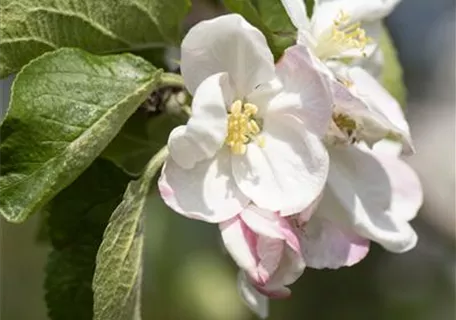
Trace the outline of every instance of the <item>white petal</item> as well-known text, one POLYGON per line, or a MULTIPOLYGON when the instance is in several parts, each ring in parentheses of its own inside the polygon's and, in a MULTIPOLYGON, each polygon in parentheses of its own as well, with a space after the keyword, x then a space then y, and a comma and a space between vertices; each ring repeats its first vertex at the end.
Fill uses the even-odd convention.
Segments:
POLYGON ((384 56, 383 52, 379 46, 377 46, 376 50, 367 58, 359 59, 358 61, 354 61, 353 65, 358 65, 365 70, 372 76, 379 81, 380 81, 382 74, 383 67, 385 62, 384 60, 384 56))
POLYGON ((226 107, 233 95, 226 73, 220 73, 211 76, 204 80, 197 89, 192 104, 192 115, 186 126, 180 126, 174 129, 171 133, 168 142, 171 158, 184 169, 193 168, 197 162, 206 159, 212 158, 223 144, 227 133, 227 114, 226 107))
POLYGON ((383 139, 375 144, 372 149, 367 146, 364 146, 361 144, 356 145, 362 150, 366 151, 372 150, 374 155, 385 155, 398 158, 401 154, 402 150, 402 145, 398 142, 386 139, 383 139))
MULTIPOLYGON (((407 201, 403 195, 403 189, 409 188, 407 173, 395 172, 395 177, 391 171, 386 170, 384 165, 369 153, 362 151, 355 147, 347 147, 345 148, 330 148, 331 165, 328 180, 329 188, 325 191, 323 199, 320 204, 319 212, 326 218, 337 223, 341 223, 346 227, 351 228, 361 236, 368 238, 379 243, 387 249, 396 252, 403 252, 409 250, 415 246, 418 237, 407 221, 406 217, 414 216, 419 205, 406 205, 407 201), (407 213, 401 211, 405 209, 412 211, 407 213), (401 185, 403 178, 407 185, 401 185)), ((410 203, 415 203, 416 199, 410 199, 410 203)))
POLYGON ((223 222, 219 225, 223 242, 227 250, 239 267, 249 273, 250 276, 257 281, 261 280, 258 275, 257 262, 257 237, 245 224, 239 216, 227 221, 223 222))
POLYGON ((258 108, 258 113, 255 115, 259 118, 263 118, 270 107, 270 103, 275 97, 281 93, 283 89, 283 85, 277 77, 272 80, 268 82, 264 83, 260 85, 251 92, 245 99, 245 101, 251 103, 255 104, 258 108))
POLYGON ((196 89, 203 80, 211 75, 221 72, 227 72, 236 92, 236 98, 242 98, 252 91, 255 87, 274 78, 274 62, 272 54, 262 33, 247 22, 242 16, 235 14, 230 14, 201 22, 194 26, 187 34, 182 43, 181 69, 185 84, 190 92, 194 93, 196 89))
POLYGON ((256 315, 262 319, 266 319, 269 314, 269 301, 267 297, 261 294, 256 290, 245 276, 244 272, 239 272, 238 277, 238 290, 240 295, 243 299, 246 304, 256 315))
POLYGON ((182 168, 169 157, 163 168, 161 176, 159 180, 159 189, 162 197, 167 205, 177 212, 187 217, 215 223, 227 220, 241 212, 243 208, 247 206, 249 199, 242 194, 236 185, 231 172, 231 164, 229 150, 222 148, 214 158, 197 163, 193 169, 187 170, 182 168))
POLYGON ((324 268, 336 269, 345 266, 351 266, 362 260, 367 254, 369 250, 369 240, 363 238, 355 234, 344 231, 328 220, 319 218, 318 213, 312 217, 302 230, 301 241, 301 248, 306 266, 319 269, 324 268))
POLYGON ((290 19, 294 26, 298 29, 308 29, 310 26, 309 18, 308 17, 305 3, 301 0, 281 0, 284 7, 290 19))
POLYGON ((355 90, 357 95, 364 100, 372 111, 382 114, 392 125, 395 130, 402 138, 404 145, 403 152, 407 154, 409 153, 413 153, 413 146, 409 126, 405 118, 399 103, 385 90, 382 85, 375 80, 372 76, 360 67, 349 68, 349 74, 350 78, 354 83, 355 90))
POLYGON ((316 134, 322 136, 327 132, 332 112, 332 99, 331 94, 324 76, 320 71, 321 67, 304 46, 300 45, 296 45, 287 49, 282 57, 276 66, 276 73, 284 85, 283 93, 278 96, 270 102, 271 105, 268 112, 273 113, 275 112, 294 115, 304 122, 306 128, 316 134))
MULTIPOLYGON (((377 149, 370 153, 379 161, 387 174, 390 180, 392 190, 391 205, 390 210, 392 214, 406 221, 410 221, 415 217, 423 202, 423 194, 420 181, 415 171, 405 162, 397 157, 385 153, 385 149, 384 147, 381 153, 377 149)), ((395 146, 390 146, 390 153, 394 147, 395 146)))
POLYGON ((322 191, 327 177, 329 162, 327 152, 318 137, 304 130, 298 120, 290 116, 277 116, 271 119, 265 118, 263 135, 265 140, 264 149, 253 143, 249 144, 245 155, 232 157, 233 174, 240 189, 259 207, 273 211, 280 211, 282 215, 287 215, 300 212, 314 201, 322 191))

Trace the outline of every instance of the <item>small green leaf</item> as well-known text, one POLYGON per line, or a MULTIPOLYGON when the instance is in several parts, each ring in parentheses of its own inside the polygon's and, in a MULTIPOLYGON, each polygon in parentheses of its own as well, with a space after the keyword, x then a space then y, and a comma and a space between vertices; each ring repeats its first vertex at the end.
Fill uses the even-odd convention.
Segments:
POLYGON ((140 174, 144 167, 153 155, 161 149, 166 143, 170 132, 176 125, 172 118, 164 114, 159 115, 148 119, 144 114, 143 110, 138 110, 139 112, 134 114, 127 122, 121 131, 105 150, 102 155, 103 158, 110 160, 131 176, 136 176, 140 174))
POLYGON ((292 26, 291 22, 280 1, 274 0, 260 0, 256 1, 252 0, 223 0, 224 4, 230 11, 241 14, 248 21, 262 32, 265 36, 267 40, 276 61, 280 58, 284 50, 295 43, 296 39, 296 29, 292 26))
POLYGON ((388 91, 400 104, 404 108, 406 105, 406 101, 407 91, 405 85, 403 81, 403 73, 401 65, 397 55, 396 49, 387 29, 384 26, 380 41, 380 49, 382 50, 384 58, 384 63, 382 72, 381 76, 381 80, 383 85, 388 91))
POLYGON ((110 162, 102 159, 95 161, 85 172, 68 187, 58 194, 48 207, 49 216, 47 222, 47 227, 53 248, 48 259, 45 282, 46 296, 49 317, 53 320, 76 320, 93 318, 93 292, 91 287, 95 265, 96 254, 102 239, 103 232, 107 226, 110 215, 122 199, 122 195, 129 180, 128 176, 110 162))
POLYGON ((307 14, 310 18, 313 14, 315 3, 315 1, 313 0, 304 0, 306 6, 307 12, 307 14))
POLYGON ((281 1, 273 0, 257 0, 254 2, 261 17, 263 21, 273 33, 281 35, 289 34, 292 38, 296 33, 296 29, 291 22, 283 6, 281 1))
POLYGON ((63 47, 78 47, 94 53, 109 53, 130 51, 138 52, 145 52, 171 44, 178 45, 181 38, 181 25, 190 7, 190 0, 77 0, 71 1, 39 0, 3 0, 0 6, 0 77, 4 77, 9 74, 17 71, 24 65, 33 59, 48 51, 63 47))
POLYGON ((1 128, 2 140, 0 144, 1 165, 0 188, 0 212, 8 221, 21 222, 51 199, 61 190, 70 184, 102 151, 117 134, 125 122, 158 84, 161 73, 144 60, 129 54, 101 57, 92 55, 78 49, 61 49, 44 55, 33 61, 18 74, 12 88, 12 96, 8 113, 1 128))
POLYGON ((111 161, 121 168, 128 174, 133 177, 138 177, 152 156, 160 150, 167 143, 168 137, 173 128, 188 121, 188 115, 185 110, 185 106, 189 103, 189 97, 184 87, 183 80, 179 75, 171 73, 164 73, 161 78, 161 86, 148 97, 129 120, 125 123, 120 132, 102 153, 101 157, 111 161))
POLYGON ((143 233, 144 210, 147 196, 149 192, 150 182, 168 155, 168 151, 165 147, 153 157, 146 167, 142 176, 137 180, 129 183, 122 201, 113 213, 103 237, 103 241, 98 252, 96 262, 96 268, 93 282, 94 298, 94 320, 113 320, 140 319, 140 300, 142 267, 143 233))

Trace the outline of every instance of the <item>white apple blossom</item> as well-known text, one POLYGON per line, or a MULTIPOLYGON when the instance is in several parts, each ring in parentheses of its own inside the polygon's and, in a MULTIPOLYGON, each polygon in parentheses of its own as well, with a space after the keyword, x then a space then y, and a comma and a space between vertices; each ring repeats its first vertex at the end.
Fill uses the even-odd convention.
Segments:
POLYGON ((303 44, 311 49, 313 53, 323 61, 331 59, 360 58, 371 56, 377 48, 377 44, 382 31, 381 20, 388 15, 401 0, 315 0, 312 18, 308 18, 305 3, 301 0, 281 0, 293 24, 298 30, 298 44, 303 44))
POLYGON ((324 79, 310 61, 302 58, 303 46, 289 48, 282 59, 284 63, 291 58, 300 66, 300 73, 275 68, 273 57, 262 33, 249 24, 240 15, 230 14, 199 23, 188 32, 182 43, 181 70, 186 87, 193 96, 191 117, 186 125, 175 128, 170 135, 168 143, 170 155, 163 168, 159 183, 159 188, 164 201, 177 212, 189 217, 215 223, 226 221, 238 215, 251 201, 261 208, 280 212, 284 216, 304 210, 321 192, 325 184, 329 165, 327 153, 320 139, 326 133, 331 115, 331 98, 324 79))
MULTIPOLYGON (((399 1, 395 0, 380 0, 364 1, 342 0, 325 0, 315 1, 314 12, 310 20, 307 16, 306 8, 302 0, 281 0, 292 21, 298 30, 298 36, 297 43, 309 48, 309 55, 317 57, 320 62, 320 69, 327 75, 332 92, 335 106, 334 116, 349 126, 340 131, 338 135, 349 136, 350 140, 357 141, 361 140, 370 145, 388 136, 400 139, 404 145, 403 152, 407 154, 414 151, 407 122, 402 113, 400 106, 395 100, 377 81, 371 74, 378 74, 378 66, 382 60, 381 53, 378 43, 382 29, 381 20, 392 11, 399 1)), ((334 122, 331 127, 337 128, 334 122)))

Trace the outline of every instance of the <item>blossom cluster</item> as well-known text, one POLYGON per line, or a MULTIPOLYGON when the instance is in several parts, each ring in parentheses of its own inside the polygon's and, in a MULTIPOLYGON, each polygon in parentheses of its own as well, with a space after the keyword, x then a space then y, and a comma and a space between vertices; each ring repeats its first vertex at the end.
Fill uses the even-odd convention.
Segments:
POLYGON ((352 265, 365 258, 372 240, 392 252, 404 252, 416 246, 417 237, 409 222, 416 214, 422 202, 421 186, 416 174, 399 156, 414 153, 409 127, 399 104, 378 82, 383 57, 378 42, 381 31, 381 19, 390 13, 398 1, 390 0, 355 1, 351 0, 315 1, 314 13, 309 20, 303 0, 282 0, 282 4, 298 31, 296 44, 286 50, 276 64, 263 34, 239 15, 231 14, 198 23, 186 35, 181 48, 181 71, 188 91, 193 95, 192 114, 187 124, 173 129, 168 142, 170 154, 162 170, 159 187, 162 198, 173 210, 187 217, 218 224, 225 247, 239 267, 239 290, 247 304, 261 317, 267 316, 267 298, 280 298, 290 296, 289 286, 300 277, 305 267, 318 268, 336 268, 352 265))

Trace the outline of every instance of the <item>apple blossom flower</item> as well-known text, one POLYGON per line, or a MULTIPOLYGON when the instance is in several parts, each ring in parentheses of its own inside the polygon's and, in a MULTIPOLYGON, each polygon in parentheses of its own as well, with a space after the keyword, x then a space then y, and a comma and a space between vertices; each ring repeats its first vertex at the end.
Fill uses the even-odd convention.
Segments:
POLYGON ((286 52, 283 61, 292 58, 300 67, 300 73, 288 73, 275 68, 272 54, 263 35, 240 16, 234 13, 199 23, 188 32, 182 43, 181 69, 186 87, 193 96, 191 116, 187 124, 176 128, 171 132, 168 143, 170 155, 164 165, 159 182, 159 190, 166 204, 179 213, 188 217, 214 223, 226 221, 238 215, 251 201, 261 208, 280 212, 284 216, 304 210, 321 192, 325 184, 329 165, 327 153, 320 139, 326 132, 331 115, 331 98, 324 79, 310 61, 301 59, 299 52, 304 47, 291 47, 286 52))
POLYGON ((404 117, 399 104, 377 81, 370 73, 377 73, 378 65, 382 60, 378 42, 382 30, 381 19, 391 12, 399 1, 395 0, 354 1, 348 0, 316 1, 312 17, 309 21, 304 3, 300 0, 281 0, 293 24, 298 28, 298 36, 297 43, 304 45, 310 50, 308 59, 321 60, 314 63, 326 74, 333 96, 335 109, 334 114, 336 121, 330 125, 335 129, 340 129, 337 136, 354 141, 364 141, 370 146, 384 138, 391 137, 401 140, 404 144, 403 153, 409 154, 414 152, 408 125, 404 117), (342 124, 344 128, 336 128, 342 124))
POLYGON ((299 240, 288 220, 277 212, 261 209, 251 203, 239 214, 233 218, 219 224, 224 245, 239 267, 246 273, 248 280, 258 291, 267 296, 275 298, 281 298, 288 297, 291 292, 286 286, 292 283, 302 274, 305 265, 301 253, 299 240))
POLYGON ((261 209, 251 204, 235 217, 219 224, 224 245, 241 270, 238 279, 238 289, 241 296, 250 309, 262 318, 266 318, 268 314, 268 298, 276 299, 285 298, 291 295, 291 291, 287 286, 295 282, 301 275, 306 265, 314 268, 350 266, 358 262, 365 257, 369 249, 369 241, 350 231, 344 231, 329 220, 320 217, 316 217, 309 220, 309 215, 314 211, 317 201, 303 214, 282 217, 279 213, 261 209))
POLYGON ((302 44, 310 48, 315 55, 324 61, 331 59, 362 58, 372 55, 376 49, 382 30, 381 20, 393 10, 400 0, 316 0, 314 6, 312 17, 308 18, 305 3, 301 0, 282 0, 283 5, 293 24, 298 30, 298 44, 302 44))

